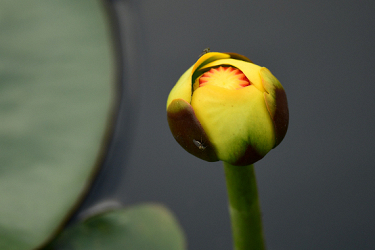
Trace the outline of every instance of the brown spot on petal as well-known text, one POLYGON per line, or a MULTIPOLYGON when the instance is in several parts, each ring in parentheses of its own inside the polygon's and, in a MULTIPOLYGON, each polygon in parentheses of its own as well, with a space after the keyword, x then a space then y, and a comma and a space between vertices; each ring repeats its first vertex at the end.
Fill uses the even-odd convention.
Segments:
POLYGON ((223 52, 226 54, 230 55, 231 58, 234 59, 240 60, 248 62, 253 63, 250 59, 245 56, 235 53, 231 52, 223 52))
POLYGON ((287 100, 286 94, 283 88, 275 88, 275 102, 276 108, 272 118, 274 123, 276 139, 275 146, 279 145, 285 136, 288 128, 289 118, 289 114, 287 100))
POLYGON ((268 69, 262 68, 260 71, 263 86, 267 92, 264 93, 264 96, 268 111, 273 121, 275 132, 275 143, 274 148, 281 143, 286 134, 288 128, 289 118, 287 99, 285 91, 280 83, 272 74, 268 69))
POLYGON ((250 145, 249 144, 245 152, 242 157, 238 158, 239 159, 235 162, 230 164, 237 166, 244 166, 252 164, 258 161, 264 157, 264 155, 262 156, 250 145))
POLYGON ((192 107, 189 103, 184 100, 180 99, 174 99, 170 104, 167 109, 167 117, 170 129, 173 135, 176 140, 185 150, 199 158, 211 162, 218 161, 218 159, 213 146, 210 142, 203 128, 198 120, 192 107))

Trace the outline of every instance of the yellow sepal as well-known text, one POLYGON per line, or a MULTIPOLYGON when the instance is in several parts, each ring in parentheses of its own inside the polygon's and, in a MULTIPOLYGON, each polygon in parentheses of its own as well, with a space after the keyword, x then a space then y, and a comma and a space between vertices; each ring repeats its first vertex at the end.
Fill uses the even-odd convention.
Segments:
POLYGON ((230 163, 234 163, 244 154, 246 149, 250 145, 262 156, 272 149, 275 143, 275 137, 274 126, 265 104, 263 92, 259 90, 253 85, 237 90, 231 90, 212 85, 209 85, 198 88, 194 93, 191 103, 197 118, 206 132, 209 139, 216 149, 216 152, 219 159, 230 163))
POLYGON ((230 55, 223 53, 215 52, 211 52, 205 54, 199 58, 197 62, 192 66, 182 75, 173 88, 170 93, 168 97, 167 104, 167 109, 169 105, 174 99, 182 99, 189 103, 191 102, 192 88, 192 77, 194 72, 198 69, 211 62, 219 59, 230 58, 230 55))
POLYGON ((169 105, 174 99, 182 99, 189 103, 191 102, 191 96, 192 92, 191 79, 193 67, 192 65, 180 78, 169 94, 167 101, 167 107, 166 105, 167 109, 169 105))

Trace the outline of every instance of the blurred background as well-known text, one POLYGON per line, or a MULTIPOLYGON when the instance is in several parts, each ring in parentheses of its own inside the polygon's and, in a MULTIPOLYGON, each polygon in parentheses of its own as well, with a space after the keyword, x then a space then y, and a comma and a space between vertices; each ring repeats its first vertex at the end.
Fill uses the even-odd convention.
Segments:
POLYGON ((138 75, 140 84, 134 102, 121 114, 109 156, 83 208, 87 208, 99 201, 111 198, 118 199, 125 204, 131 204, 152 201, 164 203, 174 212, 185 231, 190 250, 208 249, 225 250, 232 248, 230 225, 227 207, 227 197, 222 162, 207 163, 185 152, 175 141, 169 130, 166 118, 166 102, 169 92, 182 73, 195 63, 204 48, 210 47, 212 51, 241 53, 257 64, 266 67, 282 82, 287 94, 290 116, 289 130, 283 142, 262 160, 255 164, 263 218, 265 236, 268 249, 375 249, 375 215, 375 157, 372 151, 375 147, 375 97, 375 69, 375 4, 371 1, 210 1, 171 1, 165 0, 153 1, 146 0, 137 2, 117 1, 116 9, 123 26, 136 30, 128 53, 138 52, 134 55, 139 62, 138 75))

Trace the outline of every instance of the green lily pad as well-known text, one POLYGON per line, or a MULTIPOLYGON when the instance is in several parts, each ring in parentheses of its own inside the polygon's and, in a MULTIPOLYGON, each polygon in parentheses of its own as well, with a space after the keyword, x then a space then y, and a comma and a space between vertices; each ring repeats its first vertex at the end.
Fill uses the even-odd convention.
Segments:
POLYGON ((42 244, 55 234, 86 189, 102 151, 105 135, 110 126, 110 114, 113 110, 114 88, 112 72, 112 54, 106 19, 100 1, 88 1, 11 0, 0 3, 0 129, 0 249, 13 250, 32 249, 42 244))
POLYGON ((164 206, 153 204, 133 206, 129 208, 110 211, 93 216, 67 229, 60 234, 55 241, 45 249, 66 250, 105 250, 109 249, 114 250, 185 250, 186 246, 185 238, 180 226, 170 212, 164 206))

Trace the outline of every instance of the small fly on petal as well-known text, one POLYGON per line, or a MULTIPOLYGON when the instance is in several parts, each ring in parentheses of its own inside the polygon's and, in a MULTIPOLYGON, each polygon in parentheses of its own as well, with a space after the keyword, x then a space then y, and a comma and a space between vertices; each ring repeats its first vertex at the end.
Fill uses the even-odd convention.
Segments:
POLYGON ((198 148, 198 149, 203 150, 208 146, 204 146, 203 143, 203 142, 198 141, 194 139, 193 138, 193 142, 198 148))
POLYGON ((204 55, 205 54, 206 54, 210 52, 210 48, 208 47, 206 48, 205 48, 199 56, 200 57, 204 55))

